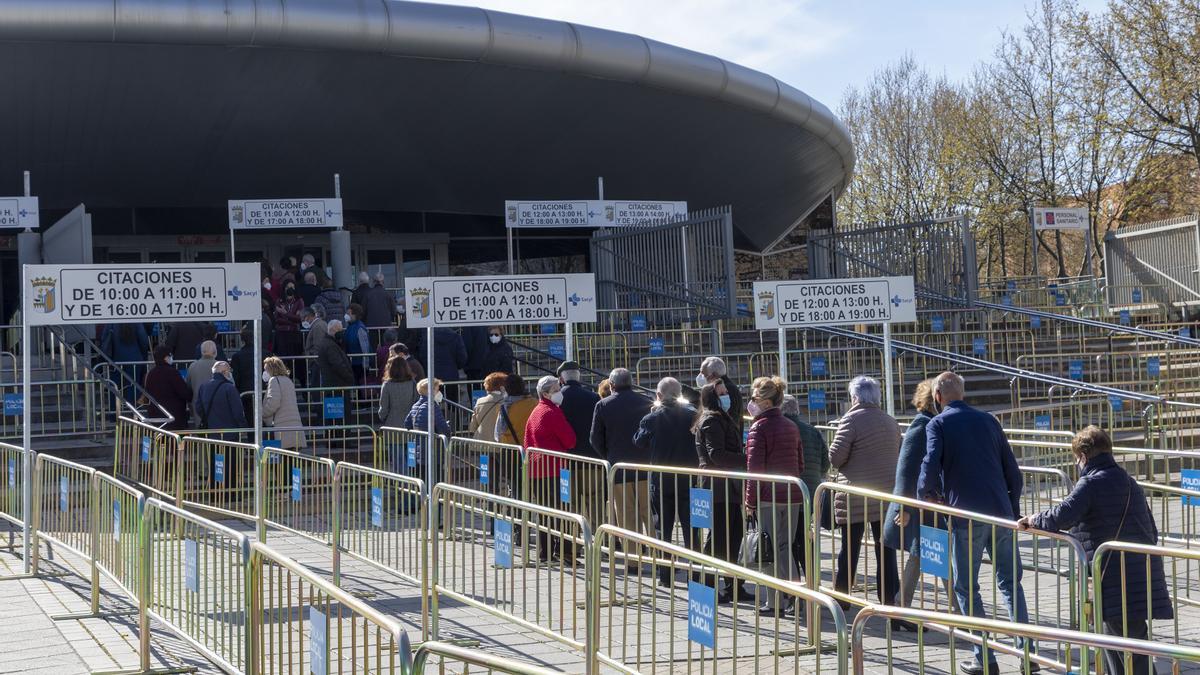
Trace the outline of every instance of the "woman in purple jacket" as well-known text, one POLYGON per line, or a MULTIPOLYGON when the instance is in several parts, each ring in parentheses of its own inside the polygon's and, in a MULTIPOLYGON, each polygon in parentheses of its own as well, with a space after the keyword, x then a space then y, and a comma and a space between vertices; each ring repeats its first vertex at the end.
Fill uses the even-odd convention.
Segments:
MULTIPOLYGON (((798 427, 782 415, 781 408, 787 384, 779 377, 760 377, 753 382, 747 409, 753 418, 749 431, 747 447, 747 468, 750 473, 783 475, 800 478, 803 472, 803 451, 798 427)), ((747 519, 757 518, 761 531, 770 533, 775 551, 771 574, 779 579, 797 580, 797 567, 792 555, 792 538, 802 514, 803 494, 798 485, 772 484, 746 481, 744 508, 747 519)), ((761 614, 785 613, 795 609, 789 604, 781 608, 779 594, 759 588, 758 599, 761 614)))

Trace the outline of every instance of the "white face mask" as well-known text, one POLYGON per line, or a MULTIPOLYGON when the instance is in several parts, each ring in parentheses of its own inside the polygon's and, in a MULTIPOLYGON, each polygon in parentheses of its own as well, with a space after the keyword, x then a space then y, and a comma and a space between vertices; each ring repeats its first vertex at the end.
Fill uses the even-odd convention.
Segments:
POLYGON ((165 363, 168 365, 173 365, 174 361, 173 360, 173 356, 169 355, 167 355, 165 359, 165 363))
POLYGON ((490 334, 489 339, 492 344, 497 344, 502 340, 501 336, 497 335, 491 335, 490 334))
POLYGON ((351 316, 348 314, 344 314, 343 318, 344 322, 344 323, 348 324, 351 323, 351 316))
POLYGON ((268 371, 263 371, 262 374, 262 380, 264 383, 269 382, 270 378, 271 380, 271 376, 268 371))
POLYGON ((309 321, 302 321, 302 325, 303 329, 308 330, 311 328, 311 322, 309 321))
POLYGON ((502 396, 504 392, 501 390, 494 390, 488 393, 498 396, 502 396))
POLYGON ((223 377, 228 380, 232 382, 233 380, 233 376, 231 372, 227 371, 223 373, 223 377))
POLYGON ((697 375, 696 380, 697 387, 702 388, 708 384, 708 380, 703 373, 697 375))
POLYGON ((563 399, 563 395, 561 391, 556 391, 548 398, 552 403, 557 406, 561 406, 563 399))
POLYGON ((442 392, 438 391, 434 396, 434 402, 438 404, 442 403, 444 399, 442 392))
POLYGON ((263 283, 263 288, 268 291, 272 289, 272 285, 270 281, 267 281, 263 283))

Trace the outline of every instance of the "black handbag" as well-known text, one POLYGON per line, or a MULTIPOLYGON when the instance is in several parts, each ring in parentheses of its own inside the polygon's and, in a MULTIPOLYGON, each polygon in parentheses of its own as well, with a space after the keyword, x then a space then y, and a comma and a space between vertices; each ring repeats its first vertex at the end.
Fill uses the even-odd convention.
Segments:
POLYGON ((774 547, 772 538, 770 533, 761 529, 757 517, 748 517, 746 530, 743 536, 738 559, 739 564, 747 568, 757 570, 769 567, 774 564, 774 547))

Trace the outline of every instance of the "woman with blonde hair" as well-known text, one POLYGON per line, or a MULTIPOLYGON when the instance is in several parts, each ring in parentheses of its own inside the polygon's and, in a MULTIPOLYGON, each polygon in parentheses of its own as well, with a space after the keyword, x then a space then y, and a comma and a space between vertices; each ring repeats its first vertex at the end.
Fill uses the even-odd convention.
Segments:
MULTIPOLYGON (((920 576, 919 532, 921 524, 945 529, 945 518, 935 518, 933 513, 921 513, 918 508, 900 506, 899 502, 891 502, 884 520, 883 539, 885 546, 894 551, 907 550, 909 554, 901 574, 900 605, 910 607, 920 576)), ((920 469, 926 453, 926 425, 937 414, 933 394, 933 379, 927 379, 917 384, 911 403, 916 410, 916 415, 903 436, 895 473, 893 495, 915 498, 920 469)), ((947 594, 953 606, 954 595, 946 579, 947 594)))
POLYGON ((271 356, 264 359, 262 377, 267 386, 267 391, 262 403, 262 413, 263 425, 292 430, 274 434, 283 448, 296 450, 306 447, 305 435, 299 427, 303 426, 298 407, 294 384, 284 363, 279 357, 271 356))
MULTIPOLYGON (((746 447, 747 469, 750 473, 779 475, 801 478, 804 468, 803 451, 799 428, 782 415, 781 407, 786 391, 786 384, 780 377, 758 377, 752 384, 747 410, 752 417, 746 447)), ((792 539, 802 514, 803 494, 799 485, 775 484, 761 484, 754 481, 745 481, 744 510, 748 519, 757 518, 761 531, 770 533, 775 551, 771 575, 784 580, 796 580, 798 568, 792 554, 792 539)), ((791 606, 779 607, 780 593, 767 591, 759 587, 757 600, 761 612, 767 614, 791 611, 791 606)))
POLYGON ((495 441, 495 430, 499 412, 506 396, 505 385, 508 375, 504 372, 497 371, 489 374, 483 379, 483 388, 486 395, 476 401, 468 427, 468 431, 478 440, 495 441))

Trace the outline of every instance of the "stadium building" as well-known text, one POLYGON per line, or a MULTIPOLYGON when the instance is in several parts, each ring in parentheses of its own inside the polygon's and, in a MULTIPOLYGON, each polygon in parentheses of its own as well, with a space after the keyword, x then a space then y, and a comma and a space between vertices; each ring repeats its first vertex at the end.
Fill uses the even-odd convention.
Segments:
MULTIPOLYGON (((0 77, 10 93, 0 111, 6 142, 0 156, 0 194, 20 194, 22 171, 30 171, 32 194, 40 198, 42 240, 19 245, 15 229, 0 241, 0 272, 6 317, 15 309, 19 262, 75 254, 96 263, 219 262, 231 256, 226 203, 233 198, 333 197, 338 173, 345 212, 344 234, 317 229, 237 234, 238 261, 312 253, 334 269, 340 285, 350 285, 353 269, 381 270, 393 287, 405 276, 498 270, 506 257, 505 199, 596 199, 600 176, 608 199, 686 200, 691 210, 731 206, 738 249, 764 252, 817 211, 826 215, 853 171, 854 153, 847 131, 826 106, 773 77, 717 58, 630 34, 473 8, 388 0, 213 0, 201 2, 139 0, 5 0, 0 1, 0 77)), ((590 229, 516 232, 517 259, 548 257, 583 269, 590 229)))

